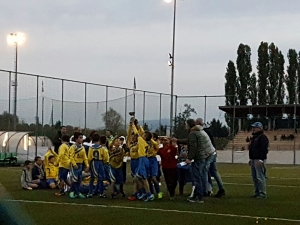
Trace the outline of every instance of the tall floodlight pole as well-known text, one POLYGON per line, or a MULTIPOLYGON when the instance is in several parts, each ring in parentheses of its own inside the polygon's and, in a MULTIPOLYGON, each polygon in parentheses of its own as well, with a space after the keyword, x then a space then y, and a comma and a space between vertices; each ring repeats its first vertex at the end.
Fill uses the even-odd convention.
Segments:
POLYGON ((170 136, 172 133, 173 125, 173 121, 174 99, 174 71, 175 63, 174 59, 175 53, 175 37, 176 19, 176 6, 177 0, 164 0, 165 2, 170 3, 173 1, 174 3, 174 7, 173 12, 174 10, 173 19, 173 32, 172 49, 172 53, 173 54, 169 53, 169 57, 170 61, 169 60, 169 65, 171 68, 171 93, 170 112, 170 136))
POLYGON ((16 131, 17 121, 17 85, 18 87, 17 78, 18 58, 18 46, 24 43, 25 39, 25 35, 22 33, 11 33, 7 36, 7 40, 8 44, 13 45, 15 45, 15 73, 14 82, 12 82, 13 85, 11 86, 14 86, 14 116, 13 127, 14 131, 16 131))

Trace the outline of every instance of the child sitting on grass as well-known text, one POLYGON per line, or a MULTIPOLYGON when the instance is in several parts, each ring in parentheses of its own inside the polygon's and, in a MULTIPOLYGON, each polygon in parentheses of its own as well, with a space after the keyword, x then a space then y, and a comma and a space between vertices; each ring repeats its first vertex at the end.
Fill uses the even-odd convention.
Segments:
POLYGON ((40 181, 39 179, 35 180, 32 180, 32 171, 33 165, 31 161, 27 160, 26 160, 24 164, 24 168, 22 172, 21 179, 21 185, 23 189, 27 190, 31 190, 39 187, 38 184, 40 181))

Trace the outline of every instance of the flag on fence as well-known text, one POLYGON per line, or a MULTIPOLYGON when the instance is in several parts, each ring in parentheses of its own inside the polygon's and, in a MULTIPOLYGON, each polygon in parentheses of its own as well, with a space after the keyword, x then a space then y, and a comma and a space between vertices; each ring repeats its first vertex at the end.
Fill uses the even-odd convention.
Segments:
POLYGON ((136 89, 136 80, 134 76, 134 83, 133 88, 135 92, 136 89))

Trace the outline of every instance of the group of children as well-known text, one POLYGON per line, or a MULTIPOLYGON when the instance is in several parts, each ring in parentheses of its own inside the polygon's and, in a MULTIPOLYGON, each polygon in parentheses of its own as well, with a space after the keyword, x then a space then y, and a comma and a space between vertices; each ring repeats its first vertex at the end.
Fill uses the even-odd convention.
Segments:
MULTIPOLYGON (((72 139, 75 143, 69 147, 70 137, 64 134, 61 138, 61 144, 58 150, 58 154, 49 147, 43 162, 40 157, 36 157, 34 168, 30 161, 25 162, 25 168, 22 173, 21 182, 23 188, 30 190, 34 188, 42 187, 59 188, 59 192, 56 193, 57 196, 65 195, 68 190, 70 198, 90 198, 97 194, 101 198, 107 197, 105 190, 111 188, 110 195, 113 198, 120 194, 125 198, 124 188, 124 184, 123 161, 124 157, 129 156, 130 158, 131 173, 133 178, 133 193, 127 198, 130 200, 138 200, 150 201, 155 198, 154 193, 154 189, 159 199, 163 197, 157 177, 159 166, 156 156, 159 153, 167 166, 169 164, 165 161, 175 161, 175 168, 177 172, 177 161, 175 157, 177 154, 177 149, 170 147, 166 149, 159 147, 157 135, 144 130, 138 124, 136 120, 132 119, 128 128, 126 144, 122 142, 118 136, 114 137, 101 136, 95 132, 91 137, 91 142, 90 147, 86 150, 83 144, 83 134, 79 132, 75 132, 72 139), (38 171, 35 174, 34 170, 38 171)), ((167 184, 171 199, 173 198, 178 178, 174 178, 176 184, 174 189, 171 193, 167 184)), ((165 168, 167 172, 169 168, 165 168)))

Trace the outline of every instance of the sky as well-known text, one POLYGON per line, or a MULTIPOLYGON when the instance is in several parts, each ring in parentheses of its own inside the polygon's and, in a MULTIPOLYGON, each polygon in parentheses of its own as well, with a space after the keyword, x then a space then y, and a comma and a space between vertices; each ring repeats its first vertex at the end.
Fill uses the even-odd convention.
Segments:
MULTIPOLYGON (((41 1, 33 0, 22 1, 16 0, 3 0, 0 5, 0 50, 1 56, 0 69, 14 70, 14 47, 7 44, 6 38, 9 33, 16 32, 22 32, 26 34, 26 42, 19 49, 18 71, 68 79, 132 88, 134 76, 136 77, 137 89, 166 93, 170 93, 171 69, 168 65, 168 53, 172 51, 173 5, 160 0, 112 0, 108 1, 80 0, 45 0, 41 1)), ((300 50, 299 14, 300 0, 294 0, 285 1, 279 0, 254 0, 250 1, 232 0, 177 0, 176 36, 175 49, 175 69, 174 92, 178 95, 223 95, 226 67, 229 60, 236 61, 236 54, 237 48, 240 43, 248 44, 252 49, 252 61, 254 73, 256 71, 257 51, 260 41, 274 42, 286 57, 289 48, 300 50)), ((49 97, 57 98, 55 94, 60 88, 59 83, 51 90, 55 95, 49 97)), ((223 99, 215 105, 224 103, 223 99)))

